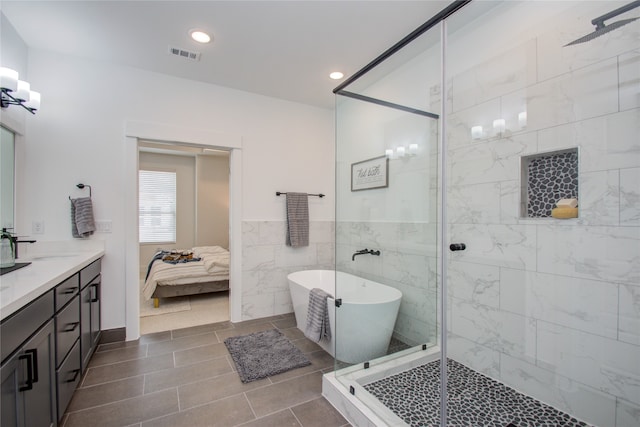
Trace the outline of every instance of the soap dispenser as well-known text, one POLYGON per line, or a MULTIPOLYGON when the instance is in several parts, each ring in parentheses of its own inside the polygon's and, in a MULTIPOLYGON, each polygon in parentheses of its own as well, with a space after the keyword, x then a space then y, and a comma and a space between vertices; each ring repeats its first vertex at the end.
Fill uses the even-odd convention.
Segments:
POLYGON ((9 233, 5 227, 2 230, 0 241, 0 268, 14 267, 15 263, 15 244, 14 239, 10 232, 9 233))

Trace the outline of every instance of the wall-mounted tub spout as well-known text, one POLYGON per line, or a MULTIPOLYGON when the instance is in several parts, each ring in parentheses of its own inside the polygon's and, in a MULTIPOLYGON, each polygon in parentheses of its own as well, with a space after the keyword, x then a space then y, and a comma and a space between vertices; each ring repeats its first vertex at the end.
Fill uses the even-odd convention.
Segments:
POLYGON ((366 249, 356 251, 352 256, 352 261, 355 261, 355 258, 357 255, 368 254, 379 256, 381 252, 379 251, 381 250, 372 250, 368 249, 364 248, 366 249))

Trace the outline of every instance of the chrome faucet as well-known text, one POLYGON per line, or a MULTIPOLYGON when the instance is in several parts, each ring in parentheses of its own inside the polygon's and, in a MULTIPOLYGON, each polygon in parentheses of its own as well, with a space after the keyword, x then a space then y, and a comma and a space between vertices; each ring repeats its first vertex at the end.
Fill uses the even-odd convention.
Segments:
POLYGON ((376 255, 374 256, 379 256, 381 252, 379 251, 381 250, 372 250, 368 249, 364 248, 366 249, 356 251, 352 256, 352 261, 355 261, 355 257, 358 255, 367 254, 376 255))

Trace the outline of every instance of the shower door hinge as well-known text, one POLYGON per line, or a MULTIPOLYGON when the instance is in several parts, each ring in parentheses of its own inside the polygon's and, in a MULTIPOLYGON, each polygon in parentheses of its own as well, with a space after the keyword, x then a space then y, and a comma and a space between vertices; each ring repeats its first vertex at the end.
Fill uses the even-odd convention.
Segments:
POLYGON ((370 366, 370 362, 364 362, 364 369, 368 369, 370 366))
POLYGON ((335 301, 335 305, 336 307, 340 307, 342 304, 342 299, 336 299, 335 301))
POLYGON ((355 395, 355 388, 352 386, 350 386, 349 390, 352 395, 355 395))

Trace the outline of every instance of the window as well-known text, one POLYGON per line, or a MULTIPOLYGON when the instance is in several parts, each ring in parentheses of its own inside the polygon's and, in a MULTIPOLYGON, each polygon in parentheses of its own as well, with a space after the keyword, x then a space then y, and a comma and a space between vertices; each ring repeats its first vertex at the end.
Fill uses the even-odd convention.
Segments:
POLYGON ((139 170, 139 237, 140 243, 153 243, 160 242, 167 243, 176 241, 176 172, 139 170))

